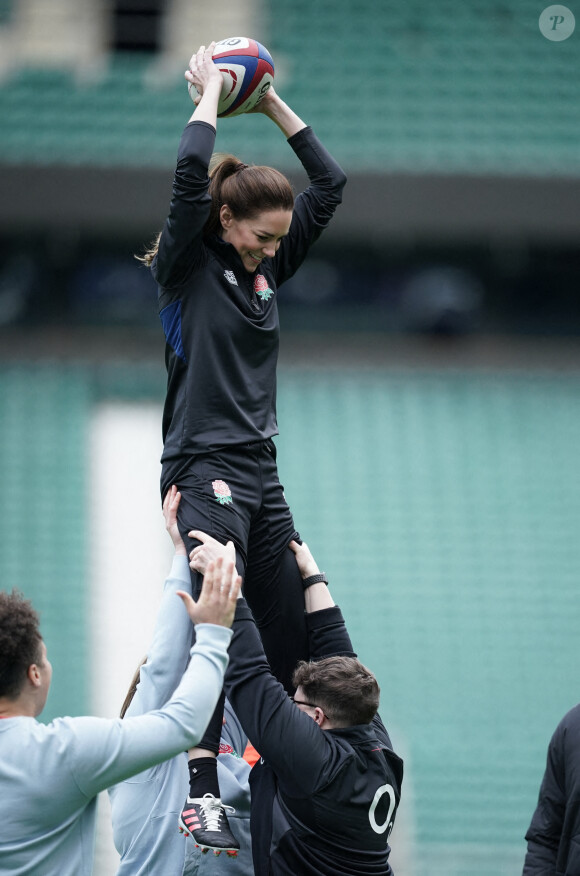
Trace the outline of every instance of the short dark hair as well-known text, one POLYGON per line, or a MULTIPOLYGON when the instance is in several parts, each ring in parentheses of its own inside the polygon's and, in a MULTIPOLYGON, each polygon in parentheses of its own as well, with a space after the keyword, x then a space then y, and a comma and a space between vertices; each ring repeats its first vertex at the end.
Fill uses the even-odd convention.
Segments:
POLYGON ((336 656, 308 662, 301 661, 294 672, 293 683, 295 687, 301 687, 307 700, 321 708, 333 725, 340 727, 344 727, 371 723, 379 707, 380 689, 375 676, 355 657, 336 656))
POLYGON ((41 647, 42 637, 39 630, 39 617, 29 600, 25 599, 22 593, 13 588, 12 593, 0 592, 0 695, 15 700, 22 690, 28 669, 34 663, 39 664, 41 660, 41 647))

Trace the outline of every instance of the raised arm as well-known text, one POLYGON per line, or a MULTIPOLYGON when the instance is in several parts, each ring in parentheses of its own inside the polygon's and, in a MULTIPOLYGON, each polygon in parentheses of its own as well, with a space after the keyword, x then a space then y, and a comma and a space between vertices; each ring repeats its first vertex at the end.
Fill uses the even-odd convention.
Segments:
POLYGON ((191 58, 184 77, 199 91, 195 109, 181 137, 173 186, 173 195, 168 216, 159 241, 157 255, 152 264, 152 274, 161 286, 171 288, 182 283, 201 256, 201 246, 203 229, 209 215, 211 200, 208 190, 209 183, 208 168, 215 142, 218 103, 222 84, 222 75, 211 59, 214 42, 207 47, 202 46, 191 58))
POLYGON ((259 113, 263 114, 273 121, 280 129, 287 139, 291 137, 306 127, 306 123, 282 100, 272 85, 253 110, 249 111, 252 113, 259 113))
POLYGON ((188 566, 187 552, 177 526, 177 512, 181 496, 174 485, 166 495, 162 506, 166 528, 172 540, 175 550, 170 573, 166 580, 151 643, 148 649, 146 662, 141 666, 139 681, 132 699, 124 714, 128 716, 139 715, 162 706, 168 700, 180 681, 188 661, 191 642, 191 623, 176 594, 178 590, 191 590, 191 578, 188 566))
POLYGON ((217 108, 223 83, 223 78, 218 66, 212 61, 212 54, 216 44, 213 40, 207 48, 202 45, 190 60, 189 66, 184 75, 189 84, 196 89, 198 95, 194 101, 196 108, 190 119, 192 121, 204 122, 216 128, 217 124, 217 108))
POLYGON ((228 588, 220 589, 219 583, 208 578, 204 581, 200 596, 196 603, 184 590, 178 593, 187 603, 188 614, 196 627, 196 642, 190 651, 191 659, 175 692, 162 708, 145 714, 114 720, 83 718, 61 719, 65 728, 70 725, 71 747, 76 752, 74 772, 76 784, 88 798, 109 787, 195 746, 199 742, 218 701, 228 660, 227 648, 232 636, 230 628, 239 592, 239 581, 233 581, 228 588))
POLYGON ((307 174, 310 185, 296 197, 292 222, 289 233, 283 240, 274 261, 277 283, 280 284, 293 275, 306 256, 310 247, 327 227, 342 199, 342 191, 346 182, 346 175, 312 130, 279 96, 271 87, 252 112, 261 112, 273 121, 284 134, 307 174))
POLYGON ((319 568, 306 543, 299 544, 293 540, 289 546, 294 553, 305 587, 304 593, 305 609, 307 613, 333 607, 335 604, 325 580, 317 580, 317 578, 325 577, 319 568))
MULTIPOLYGON (((320 570, 306 543, 291 542, 290 547, 295 553, 305 588, 305 604, 310 658, 314 660, 335 656, 345 656, 356 657, 350 637, 340 608, 336 606, 325 581, 326 577, 320 570), (322 577, 324 581, 317 580, 322 577)), ((378 713, 372 722, 380 739, 388 748, 392 748, 390 737, 378 713)))
MULTIPOLYGON (((272 675, 252 613, 244 600, 239 600, 233 627, 234 635, 230 649, 230 662, 225 681, 226 692, 249 738, 263 757, 274 767, 279 778, 291 784, 300 775, 299 786, 306 791, 315 787, 326 764, 327 742, 324 735, 311 718, 294 705, 282 686, 272 675)), ((310 602, 312 609, 318 605, 325 606, 308 614, 308 622, 313 621, 310 639, 313 649, 311 656, 354 655, 341 613, 326 590, 326 584, 314 584, 310 602)), ((300 546, 295 543, 293 549, 297 555, 303 579, 318 573, 318 568, 306 545, 300 546)), ((198 548, 198 558, 204 552, 198 548)))

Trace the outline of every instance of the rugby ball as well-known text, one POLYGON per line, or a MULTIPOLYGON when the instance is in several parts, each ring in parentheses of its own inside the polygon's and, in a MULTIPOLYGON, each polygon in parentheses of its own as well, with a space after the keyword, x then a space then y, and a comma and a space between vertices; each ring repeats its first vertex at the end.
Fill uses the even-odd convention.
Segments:
MULTIPOLYGON (((254 108, 270 87, 274 78, 274 65, 271 55, 263 45, 255 40, 244 37, 232 37, 218 41, 211 56, 222 74, 224 82, 218 105, 218 117, 222 118, 242 114, 254 108)), ((198 93, 191 83, 188 90, 193 101, 198 93)))

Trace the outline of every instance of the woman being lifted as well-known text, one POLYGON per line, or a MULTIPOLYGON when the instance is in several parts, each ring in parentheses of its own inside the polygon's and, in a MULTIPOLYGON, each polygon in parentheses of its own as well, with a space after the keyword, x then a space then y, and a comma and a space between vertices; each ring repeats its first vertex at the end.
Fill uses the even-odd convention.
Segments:
MULTIPOLYGON (((163 416, 162 499, 174 483, 182 495, 177 522, 188 551, 200 543, 190 533, 201 530, 223 543, 234 541, 237 568, 244 578, 244 593, 258 625, 273 672, 290 691, 295 664, 307 654, 302 583, 289 542, 300 540, 278 476, 274 438, 278 431, 276 417, 276 373, 279 343, 278 292, 280 285, 295 273, 339 206, 346 176, 312 131, 270 87, 253 112, 269 117, 280 129, 308 175, 309 187, 295 198, 287 177, 271 167, 247 165, 231 155, 213 157, 222 74, 212 60, 213 42, 192 56, 185 78, 197 88, 196 108, 180 140, 170 211, 157 243, 144 257, 158 285, 159 310, 166 340, 167 392, 163 416)), ((180 825, 203 847, 230 850, 237 848, 220 801, 215 759, 219 747, 223 701, 190 761, 191 787, 180 825)))

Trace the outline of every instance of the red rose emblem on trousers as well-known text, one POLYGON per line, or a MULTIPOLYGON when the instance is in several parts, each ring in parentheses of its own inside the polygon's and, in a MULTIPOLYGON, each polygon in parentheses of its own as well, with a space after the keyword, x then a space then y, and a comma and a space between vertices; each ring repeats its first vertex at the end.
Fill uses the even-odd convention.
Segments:
POLYGON ((212 487, 215 495, 220 504, 229 504, 232 500, 230 488, 228 486, 224 481, 220 480, 216 480, 212 482, 212 487))

